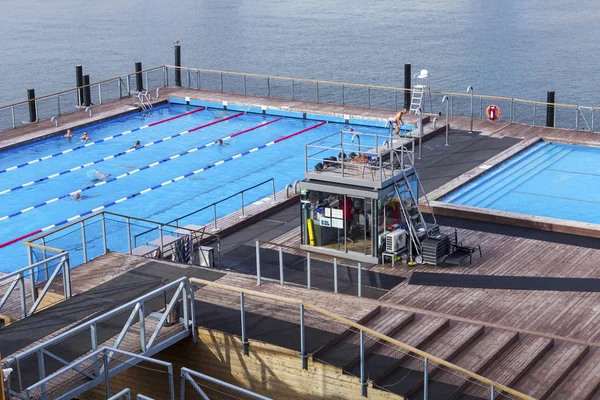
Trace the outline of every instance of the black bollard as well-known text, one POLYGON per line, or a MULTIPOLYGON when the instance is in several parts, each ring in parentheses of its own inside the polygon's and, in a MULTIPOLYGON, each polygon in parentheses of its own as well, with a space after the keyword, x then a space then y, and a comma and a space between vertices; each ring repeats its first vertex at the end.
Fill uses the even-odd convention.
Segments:
POLYGON ((178 40, 175 44, 175 82, 176 86, 181 86, 181 69, 177 67, 181 67, 181 47, 179 42, 178 40))
POLYGON ((83 97, 82 104, 85 108, 91 105, 91 92, 89 84, 90 84, 90 80, 89 75, 84 75, 83 78, 83 86, 85 86, 83 89, 83 97))
POLYGON ((411 98, 411 64, 405 64, 404 67, 404 89, 405 87, 404 96, 404 109, 410 110, 411 98))
POLYGON ((29 101, 28 105, 29 107, 29 122, 36 122, 37 120, 37 114, 35 96, 35 90, 33 89, 27 89, 27 96, 29 101))
POLYGON ((83 70, 81 65, 77 65, 76 68, 76 87, 79 88, 78 93, 78 106, 81 106, 83 103, 83 88, 80 87, 83 86, 83 70))
POLYGON ((552 104, 547 104, 546 115, 546 126, 549 127, 554 127, 555 125, 555 116, 554 112, 555 106, 554 107, 555 101, 555 92, 553 91, 548 91, 547 94, 547 103, 551 103, 552 104))
POLYGON ((142 64, 141 62, 137 62, 135 63, 136 81, 136 90, 139 92, 143 91, 143 85, 142 72, 141 74, 142 68, 142 64))

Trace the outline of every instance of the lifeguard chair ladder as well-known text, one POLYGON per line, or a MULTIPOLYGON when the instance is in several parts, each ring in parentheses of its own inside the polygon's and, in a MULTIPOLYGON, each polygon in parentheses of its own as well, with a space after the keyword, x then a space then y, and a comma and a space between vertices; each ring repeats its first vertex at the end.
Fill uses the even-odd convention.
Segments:
POLYGON ((431 92, 429 84, 429 74, 427 69, 423 69, 417 74, 413 77, 416 79, 412 92, 411 105, 410 104, 409 114, 417 114, 419 109, 424 110, 421 107, 425 91, 428 91, 429 95, 430 105, 430 110, 432 113, 432 105, 431 92))

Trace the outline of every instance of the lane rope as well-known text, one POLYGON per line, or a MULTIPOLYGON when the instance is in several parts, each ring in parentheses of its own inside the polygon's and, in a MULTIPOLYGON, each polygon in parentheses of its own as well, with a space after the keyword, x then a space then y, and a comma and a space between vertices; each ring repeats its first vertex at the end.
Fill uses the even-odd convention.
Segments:
POLYGON ((0 174, 18 169, 52 158, 88 147, 92 146, 95 144, 100 143, 122 136, 164 123, 205 110, 205 107, 200 107, 199 109, 191 111, 162 120, 158 121, 120 133, 94 141, 88 142, 82 145, 78 146, 36 159, 14 166, 0 170, 0 174))
MULTIPOLYGON (((139 168, 134 169, 130 171, 109 179, 103 180, 97 183, 89 185, 81 189, 76 190, 29 207, 5 216, 0 217, 0 222, 42 207, 68 197, 74 196, 74 195, 118 180, 142 171, 148 169, 152 168, 185 155, 190 154, 210 146, 217 144, 217 139, 200 146, 192 148, 159 160, 139 168)), ((253 127, 222 138, 225 141, 243 134, 260 128, 283 119, 281 118, 268 122, 253 127)))
POLYGON ((71 217, 21 236, 4 243, 0 244, 0 248, 5 247, 23 238, 29 237, 55 228, 68 223, 85 216, 95 213, 152 191, 170 184, 200 173, 217 166, 241 157, 245 156, 293 137, 321 126, 327 123, 325 120, 317 124, 259 146, 243 152, 209 164, 199 169, 187 173, 153 186, 113 201, 71 217))
POLYGON ((178 137, 216 124, 228 120, 235 118, 244 114, 243 111, 218 120, 210 122, 182 132, 142 145, 137 148, 132 148, 103 158, 95 161, 90 162, 56 173, 28 182, 6 190, 0 191, 0 195, 2 195, 30 186, 34 184, 43 182, 78 170, 87 167, 109 160, 113 159, 132 152, 178 137))

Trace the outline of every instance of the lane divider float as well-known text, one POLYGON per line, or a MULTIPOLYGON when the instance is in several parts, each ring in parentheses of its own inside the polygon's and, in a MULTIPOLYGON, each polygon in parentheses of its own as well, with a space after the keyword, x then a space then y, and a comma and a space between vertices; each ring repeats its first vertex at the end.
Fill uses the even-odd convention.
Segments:
POLYGON ((141 130, 164 123, 205 110, 205 107, 200 107, 199 109, 191 111, 162 120, 158 121, 120 133, 110 136, 78 146, 36 159, 14 166, 0 170, 0 174, 11 171, 52 158, 91 146, 95 144, 100 143, 141 130))
POLYGON ((132 152, 175 138, 216 124, 222 122, 235 118, 244 114, 244 112, 240 112, 215 121, 210 122, 182 132, 142 145, 137 148, 131 148, 113 155, 108 156, 98 160, 90 162, 56 173, 28 182, 6 190, 0 191, 0 196, 14 191, 20 189, 58 177, 78 170, 87 167, 109 160, 113 159, 132 152))
MULTIPOLYGON (((15 217, 30 211, 69 197, 74 195, 118 180, 142 171, 148 169, 158 166, 169 161, 205 148, 217 144, 217 140, 215 140, 203 145, 189 149, 151 163, 142 167, 134 169, 130 171, 109 179, 103 180, 99 182, 74 191, 37 204, 8 215, 0 217, 0 221, 15 217)), ((268 122, 233 134, 222 139, 223 140, 228 140, 232 138, 257 129, 282 119, 281 117, 279 119, 268 122)))
POLYGON ((199 169, 187 173, 153 186, 113 201, 104 204, 100 206, 71 217, 11 240, 7 242, 0 244, 0 249, 28 237, 47 231, 68 223, 85 216, 95 213, 152 191, 170 184, 200 173, 217 166, 241 157, 245 156, 293 137, 321 126, 327 123, 325 120, 314 125, 291 134, 277 139, 262 145, 243 152, 209 164, 199 169))

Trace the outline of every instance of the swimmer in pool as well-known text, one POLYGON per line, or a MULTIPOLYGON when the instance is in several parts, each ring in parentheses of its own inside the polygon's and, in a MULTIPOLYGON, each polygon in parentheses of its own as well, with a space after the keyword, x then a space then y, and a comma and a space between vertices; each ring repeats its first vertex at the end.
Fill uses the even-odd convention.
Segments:
POLYGON ((63 137, 66 138, 72 138, 74 136, 69 128, 66 133, 63 137))
POLYGON ((395 129, 393 133, 395 135, 399 135, 399 130, 400 132, 401 127, 404 123, 401 118, 407 113, 407 109, 403 109, 396 114, 394 118, 394 123, 395 129))
POLYGON ((81 138, 81 140, 85 142, 86 141, 90 140, 91 139, 87 133, 88 132, 84 132, 81 138))
POLYGON ((134 144, 135 145, 129 148, 130 149, 139 149, 141 146, 142 148, 142 146, 139 140, 134 144))
POLYGON ((221 146, 225 146, 229 144, 224 143, 222 139, 218 139, 217 141, 217 145, 221 146))
POLYGON ((80 194, 81 193, 76 193, 73 197, 73 198, 78 201, 76 202, 78 203, 85 198, 85 197, 80 194))
POLYGON ((97 184, 98 183, 105 180, 109 177, 110 177, 110 174, 106 174, 101 172, 97 170, 91 170, 98 175, 98 178, 95 178, 91 180, 88 184, 89 185, 97 184))
POLYGON ((219 119, 224 117, 227 116, 227 113, 223 112, 220 113, 214 116, 214 119, 219 119))

